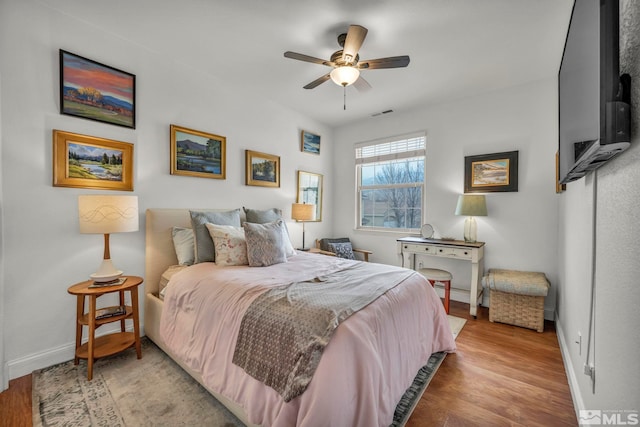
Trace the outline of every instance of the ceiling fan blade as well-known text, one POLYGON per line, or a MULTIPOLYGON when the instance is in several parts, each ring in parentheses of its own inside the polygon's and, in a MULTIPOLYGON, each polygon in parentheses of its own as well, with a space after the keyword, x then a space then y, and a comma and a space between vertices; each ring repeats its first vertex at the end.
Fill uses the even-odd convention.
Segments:
POLYGON ((346 64, 352 64, 359 50, 363 43, 368 31, 366 28, 358 25, 351 25, 348 30, 346 38, 344 43, 342 59, 346 64))
POLYGON ((326 81, 330 79, 330 74, 326 74, 304 86, 304 89, 312 89, 318 86, 326 81))
POLYGON ((357 65, 357 68, 362 69, 375 69, 396 68, 407 67, 410 61, 410 57, 405 55, 401 56, 391 57, 360 61, 357 65))
POLYGON ((371 89, 372 88, 370 84, 360 75, 358 79, 353 83, 353 86, 360 92, 365 92, 371 89))
POLYGON ((331 66, 335 65, 333 62, 314 57, 294 52, 288 51, 283 54, 287 58, 318 64, 322 65, 331 66))

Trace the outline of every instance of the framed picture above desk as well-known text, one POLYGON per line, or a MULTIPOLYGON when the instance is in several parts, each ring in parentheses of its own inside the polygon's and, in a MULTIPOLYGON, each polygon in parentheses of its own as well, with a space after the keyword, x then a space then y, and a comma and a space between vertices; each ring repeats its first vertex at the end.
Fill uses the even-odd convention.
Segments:
POLYGON ((404 237, 397 240, 397 252, 401 260, 401 265, 406 268, 416 270, 415 255, 424 256, 443 257, 468 262, 471 266, 471 279, 469 295, 470 313, 475 318, 477 315, 477 307, 481 301, 482 291, 481 280, 484 270, 484 242, 477 242, 471 243, 455 240, 427 239, 420 237, 404 237))

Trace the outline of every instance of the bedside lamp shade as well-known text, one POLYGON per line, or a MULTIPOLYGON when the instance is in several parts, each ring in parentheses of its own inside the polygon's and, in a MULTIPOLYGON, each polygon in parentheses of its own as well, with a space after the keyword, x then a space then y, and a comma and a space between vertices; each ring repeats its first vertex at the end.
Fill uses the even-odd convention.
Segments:
POLYGON ((303 222, 303 244, 301 250, 307 250, 305 247, 305 222, 315 220, 316 209, 316 205, 312 204, 296 203, 292 203, 292 212, 291 216, 294 220, 303 222))
POLYGON ((137 196, 80 195, 78 199, 79 224, 81 234, 104 234, 104 255, 100 269, 90 276, 95 282, 106 282, 117 279, 123 272, 114 268, 110 258, 109 235, 113 233, 139 231, 138 200, 137 196))
POLYGON ((474 195, 464 194, 466 195, 459 195, 455 215, 463 215, 467 216, 465 221, 464 236, 464 240, 467 242, 476 242, 477 236, 477 224, 474 218, 476 216, 487 216, 486 200, 484 195, 474 195))

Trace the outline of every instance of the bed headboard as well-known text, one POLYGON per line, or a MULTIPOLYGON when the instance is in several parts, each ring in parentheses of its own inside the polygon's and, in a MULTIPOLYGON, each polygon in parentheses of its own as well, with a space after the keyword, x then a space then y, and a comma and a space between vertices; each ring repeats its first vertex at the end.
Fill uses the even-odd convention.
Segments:
MULTIPOLYGON (((172 228, 175 226, 191 228, 190 210, 227 211, 231 209, 215 209, 185 208, 176 209, 172 208, 154 208, 146 210, 145 262, 145 289, 146 293, 157 293, 161 276, 164 271, 170 266, 178 263, 173 243, 172 234, 172 228)), ((245 221, 245 214, 241 208, 241 221, 245 221)))

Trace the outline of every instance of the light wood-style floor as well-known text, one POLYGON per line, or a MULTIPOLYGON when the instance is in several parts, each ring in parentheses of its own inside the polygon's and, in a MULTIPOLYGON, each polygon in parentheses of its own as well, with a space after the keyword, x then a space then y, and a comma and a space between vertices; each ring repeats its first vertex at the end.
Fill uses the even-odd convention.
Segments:
MULTIPOLYGON (((469 319, 456 341, 458 349, 457 353, 447 355, 408 422, 406 427, 509 426, 578 426, 553 322, 547 322, 543 333, 488 321, 488 309, 481 307, 477 320, 468 315, 468 305, 451 301, 450 314, 469 319)), ((8 389, 0 394, 0 427, 32 426, 31 397, 32 389, 31 374, 11 381, 8 389)))

